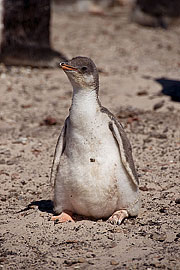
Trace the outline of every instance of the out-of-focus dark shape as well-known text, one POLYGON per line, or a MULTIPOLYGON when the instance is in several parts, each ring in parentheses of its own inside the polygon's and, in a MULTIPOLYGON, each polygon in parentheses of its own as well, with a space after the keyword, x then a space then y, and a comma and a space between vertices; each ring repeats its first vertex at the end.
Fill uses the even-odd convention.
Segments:
POLYGON ((165 102, 166 101, 162 100, 160 101, 153 106, 153 110, 157 110, 163 107, 163 106, 165 102))
POLYGON ((131 16, 132 21, 145 26, 157 27, 161 27, 167 29, 169 25, 175 23, 179 22, 180 14, 180 0, 136 0, 134 5, 133 8, 131 16))
POLYGON ((70 12, 88 12, 93 15, 103 16, 109 14, 109 11, 114 8, 127 6, 127 5, 131 4, 134 0, 52 0, 56 7, 59 6, 61 7, 61 11, 70 12))
POLYGON ((44 124, 50 126, 58 124, 57 123, 57 121, 54 117, 48 116, 44 119, 43 123, 44 121, 44 124))
POLYGON ((155 80, 155 81, 162 85, 163 88, 161 92, 165 95, 166 95, 170 96, 173 101, 180 102, 180 81, 178 80, 172 80, 165 78, 158 78, 156 79, 155 80))
POLYGON ((60 61, 65 60, 65 56, 62 54, 50 48, 50 35, 49 31, 50 23, 50 0, 5 0, 0 2, 0 61, 8 65, 17 65, 37 67, 56 67, 60 61))

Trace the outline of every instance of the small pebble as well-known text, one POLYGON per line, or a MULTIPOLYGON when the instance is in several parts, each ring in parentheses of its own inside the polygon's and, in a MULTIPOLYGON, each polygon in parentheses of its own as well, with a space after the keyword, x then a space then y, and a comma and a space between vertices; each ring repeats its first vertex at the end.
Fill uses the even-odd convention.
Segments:
POLYGON ((149 190, 147 186, 142 186, 138 188, 143 191, 148 191, 149 190))
POLYGON ((15 164, 15 160, 13 158, 12 160, 8 160, 7 163, 7 165, 14 165, 15 164))
POLYGON ((167 213, 167 209, 166 208, 162 208, 158 211, 160 211, 160 213, 167 213))
POLYGON ((79 258, 78 261, 80 263, 84 263, 86 260, 83 258, 79 258))
POLYGON ((44 119, 44 123, 49 126, 54 125, 58 124, 57 123, 57 120, 54 118, 50 116, 48 116, 48 117, 44 119))
POLYGON ((27 140, 27 138, 25 137, 21 137, 16 140, 12 142, 15 144, 26 144, 27 140))
POLYGON ((164 166, 160 168, 162 169, 160 170, 165 170, 169 168, 165 166, 164 166))
POLYGON ((157 103, 153 106, 153 110, 157 110, 161 108, 161 106, 162 108, 165 102, 163 99, 162 101, 161 101, 157 103))
POLYGON ((118 265, 120 263, 114 260, 111 260, 110 264, 113 265, 118 265))
POLYGON ((3 159, 1 159, 0 162, 0 164, 5 164, 5 160, 3 159))
POLYGON ((176 198, 178 199, 175 199, 175 203, 178 204, 180 204, 180 198, 176 198))
POLYGON ((137 95, 140 96, 148 95, 148 92, 145 90, 141 90, 137 92, 137 95))

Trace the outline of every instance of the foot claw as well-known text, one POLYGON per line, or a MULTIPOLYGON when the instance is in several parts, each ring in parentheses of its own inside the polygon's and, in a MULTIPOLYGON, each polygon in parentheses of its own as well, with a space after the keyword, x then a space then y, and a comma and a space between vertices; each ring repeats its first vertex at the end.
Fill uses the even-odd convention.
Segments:
POLYGON ((68 221, 72 222, 76 222, 72 219, 71 214, 72 213, 68 213, 68 215, 66 212, 62 212, 60 215, 56 216, 52 216, 51 219, 51 220, 55 222, 55 224, 59 223, 70 222, 68 221))
POLYGON ((125 210, 118 210, 120 211, 116 211, 108 220, 108 222, 112 223, 110 224, 120 225, 124 219, 128 217, 129 216, 127 211, 125 210))

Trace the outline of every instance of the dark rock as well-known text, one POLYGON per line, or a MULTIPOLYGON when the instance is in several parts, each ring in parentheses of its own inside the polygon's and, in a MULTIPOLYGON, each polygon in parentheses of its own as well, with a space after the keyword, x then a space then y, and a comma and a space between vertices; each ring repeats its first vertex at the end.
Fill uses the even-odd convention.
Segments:
POLYGON ((162 108, 165 102, 163 99, 162 101, 161 101, 157 103, 153 106, 153 110, 157 110, 161 108, 161 106, 162 108))
POLYGON ((176 198, 178 199, 175 199, 175 203, 178 204, 180 204, 180 198, 176 198))
POLYGON ((138 97, 139 96, 143 96, 148 95, 148 92, 145 90, 141 90, 137 92, 138 97))
POLYGON ((5 160, 3 159, 1 159, 0 162, 0 164, 5 164, 5 160))
POLYGON ((161 170, 165 170, 169 168, 167 166, 163 166, 162 168, 161 166, 161 170))
POLYGON ((57 120, 54 118, 50 116, 48 116, 48 117, 44 119, 44 123, 49 126, 54 125, 58 124, 57 123, 57 120))
POLYGON ((160 213, 167 213, 167 209, 166 208, 162 208, 158 211, 160 211, 160 213))
POLYGON ((148 191, 149 190, 147 186, 146 185, 144 186, 139 187, 140 190, 143 191, 148 191))

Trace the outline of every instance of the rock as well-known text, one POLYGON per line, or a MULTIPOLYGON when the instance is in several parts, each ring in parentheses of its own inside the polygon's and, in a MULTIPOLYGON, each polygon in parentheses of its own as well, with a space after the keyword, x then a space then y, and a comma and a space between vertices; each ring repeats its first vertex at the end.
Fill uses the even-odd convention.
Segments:
POLYGON ((139 96, 143 96, 148 95, 148 92, 145 90, 141 90, 137 92, 138 97, 139 96))
POLYGON ((32 104, 22 104, 21 107, 25 109, 27 108, 31 108, 32 106, 32 104))
POLYGON ((48 117, 44 119, 44 123, 49 126, 54 125, 58 124, 57 123, 57 120, 54 118, 50 116, 48 116, 48 117))
POLYGON ((25 185, 26 183, 23 179, 21 182, 22 185, 25 185))
POLYGON ((161 170, 165 170, 169 168, 167 166, 163 166, 162 165, 161 170))
POLYGON ((167 209, 166 208, 162 208, 158 211, 160 211, 160 213, 167 213, 167 209))
POLYGON ((37 157, 42 151, 40 149, 34 148, 30 151, 37 157))
POLYGON ((25 137, 20 137, 16 140, 12 142, 15 144, 24 144, 24 146, 27 142, 27 138, 25 137))
POLYGON ((78 261, 78 263, 83 263, 87 261, 83 258, 79 258, 78 261))
POLYGON ((176 198, 175 201, 176 204, 180 204, 180 198, 176 198))
POLYGON ((111 260, 110 264, 113 265, 118 265, 120 263, 114 260, 111 260))
POLYGON ((146 185, 144 186, 139 187, 140 190, 143 191, 148 191, 149 190, 147 186, 146 185))
POLYGON ((161 101, 157 103, 153 106, 153 110, 157 110, 161 108, 161 106, 162 108, 165 102, 163 99, 162 101, 161 101))
POLYGON ((1 159, 0 162, 0 164, 5 164, 5 160, 3 159, 1 159))
POLYGON ((180 237, 180 233, 176 234, 176 236, 174 240, 175 242, 179 241, 180 237))

